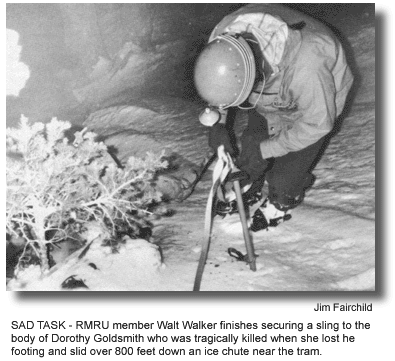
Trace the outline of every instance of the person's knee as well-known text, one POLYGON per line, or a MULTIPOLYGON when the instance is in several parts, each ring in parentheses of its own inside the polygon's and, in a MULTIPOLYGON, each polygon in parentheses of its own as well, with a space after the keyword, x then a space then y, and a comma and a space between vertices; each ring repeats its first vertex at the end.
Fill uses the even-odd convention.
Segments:
POLYGON ((303 200, 304 196, 305 195, 301 194, 295 196, 291 195, 287 195, 286 193, 281 194, 273 193, 269 195, 269 199, 271 203, 272 204, 273 204, 275 208, 281 211, 286 212, 297 207, 303 200))
POLYGON ((285 211, 296 208, 303 201, 304 197, 304 189, 302 186, 294 187, 289 187, 283 188, 274 186, 269 184, 269 199, 271 202, 278 210, 285 211))
POLYGON ((274 174, 270 174, 267 179, 269 184, 269 198, 271 202, 275 205, 277 209, 285 211, 295 208, 304 200, 306 190, 312 186, 315 180, 314 174, 307 173, 303 176, 298 179, 287 179, 278 175, 274 174))

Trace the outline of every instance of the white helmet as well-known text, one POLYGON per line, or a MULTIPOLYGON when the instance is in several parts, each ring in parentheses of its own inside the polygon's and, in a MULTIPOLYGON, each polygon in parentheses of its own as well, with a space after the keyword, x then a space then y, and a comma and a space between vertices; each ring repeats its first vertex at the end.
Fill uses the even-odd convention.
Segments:
POLYGON ((196 63, 194 78, 196 87, 200 96, 212 106, 218 107, 223 109, 240 105, 247 99, 251 92, 254 85, 256 74, 256 69, 254 56, 252 51, 246 40, 240 36, 227 34, 223 34, 215 38, 208 44, 200 55, 196 63))

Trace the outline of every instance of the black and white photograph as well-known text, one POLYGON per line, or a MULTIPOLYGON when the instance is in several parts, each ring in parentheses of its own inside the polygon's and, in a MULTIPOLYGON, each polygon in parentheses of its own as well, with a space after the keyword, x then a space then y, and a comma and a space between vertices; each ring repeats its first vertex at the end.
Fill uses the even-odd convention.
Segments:
POLYGON ((241 292, 374 292, 377 288, 376 252, 375 139, 376 130, 375 77, 375 3, 49 3, 7 3, 6 14, 6 291, 126 291, 241 292))

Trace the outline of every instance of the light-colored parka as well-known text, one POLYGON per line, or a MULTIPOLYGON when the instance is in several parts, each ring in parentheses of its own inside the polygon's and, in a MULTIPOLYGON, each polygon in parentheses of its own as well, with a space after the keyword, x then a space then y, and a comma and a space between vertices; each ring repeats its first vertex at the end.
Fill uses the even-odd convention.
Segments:
POLYGON ((263 141, 260 146, 263 158, 279 157, 291 152, 300 150, 316 142, 332 130, 336 119, 343 110, 346 99, 353 82, 353 76, 347 63, 343 48, 331 31, 317 21, 281 6, 266 4, 251 4, 225 17, 212 32, 210 40, 223 33, 230 32, 236 33, 249 32, 255 36, 263 53, 273 70, 273 74, 266 80, 262 95, 260 95, 262 84, 252 91, 248 102, 256 105, 257 111, 267 118, 270 139, 263 141), (293 24, 301 20, 306 21, 306 26, 300 30, 293 30, 286 25, 293 24), (265 11, 273 10, 270 14, 265 11))

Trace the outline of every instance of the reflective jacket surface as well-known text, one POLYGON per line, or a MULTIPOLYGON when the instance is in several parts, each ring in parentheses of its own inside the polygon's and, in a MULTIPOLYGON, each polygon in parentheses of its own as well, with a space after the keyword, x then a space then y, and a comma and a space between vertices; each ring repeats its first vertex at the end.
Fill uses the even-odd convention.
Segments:
POLYGON ((258 84, 249 97, 249 102, 256 105, 258 112, 265 116, 268 121, 270 139, 261 142, 261 150, 263 158, 278 157, 294 151, 300 150, 316 142, 332 130, 336 119, 342 111, 348 94, 353 82, 353 76, 347 63, 344 51, 340 43, 330 30, 317 21, 299 13, 295 16, 293 11, 274 4, 253 4, 242 8, 224 18, 217 26, 211 35, 211 39, 225 32, 240 32, 245 31, 253 33, 258 40, 266 59, 270 59, 272 68, 276 70, 266 81, 261 95, 262 84, 258 84), (292 30, 288 26, 284 37, 284 29, 280 30, 284 18, 289 25, 301 20, 306 21, 306 26, 300 30, 292 30), (276 37, 276 28, 283 32, 276 37), (277 14, 272 11, 270 15, 264 11, 274 10, 277 14), (272 19, 272 14, 276 20, 272 19))

